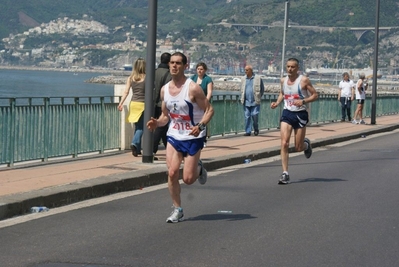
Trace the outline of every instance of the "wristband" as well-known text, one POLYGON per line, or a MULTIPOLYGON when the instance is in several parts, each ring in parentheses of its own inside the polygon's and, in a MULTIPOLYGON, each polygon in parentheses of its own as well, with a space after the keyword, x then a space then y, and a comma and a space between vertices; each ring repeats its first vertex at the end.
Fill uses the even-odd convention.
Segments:
POLYGON ((195 126, 198 126, 199 130, 202 131, 205 129, 206 125, 202 123, 199 123, 195 126))

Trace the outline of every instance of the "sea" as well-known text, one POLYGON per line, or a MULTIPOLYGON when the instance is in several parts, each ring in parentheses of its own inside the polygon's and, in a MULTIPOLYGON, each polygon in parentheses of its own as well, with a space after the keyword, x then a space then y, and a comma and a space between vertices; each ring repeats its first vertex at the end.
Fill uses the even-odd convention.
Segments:
POLYGON ((114 90, 114 86, 110 84, 98 84, 84 82, 91 78, 104 75, 108 75, 103 73, 87 72, 48 71, 30 70, 20 70, 0 69, 0 98, 14 98, 37 97, 88 97, 113 96, 114 90))

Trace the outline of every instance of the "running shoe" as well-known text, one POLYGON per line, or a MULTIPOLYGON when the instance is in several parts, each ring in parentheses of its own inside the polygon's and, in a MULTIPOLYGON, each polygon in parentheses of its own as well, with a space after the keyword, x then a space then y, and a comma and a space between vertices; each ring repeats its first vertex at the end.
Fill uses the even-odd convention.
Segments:
POLYGON ((363 119, 362 121, 361 119, 360 124, 366 124, 366 123, 363 119))
POLYGON ((207 172, 205 168, 203 166, 202 160, 199 160, 198 164, 201 168, 199 177, 198 178, 199 183, 202 185, 204 185, 207 181, 207 172))
POLYGON ((181 208, 174 208, 174 209, 170 215, 167 219, 166 222, 169 223, 177 223, 183 221, 184 219, 183 209, 181 208))
POLYGON ((288 184, 290 183, 290 179, 289 174, 285 173, 284 172, 281 176, 281 178, 279 180, 278 184, 288 184))
POLYGON ((312 149, 310 141, 308 138, 305 138, 304 141, 305 142, 308 144, 308 148, 304 150, 304 153, 306 158, 310 158, 312 154, 312 149))
POLYGON ((359 122, 354 119, 352 122, 352 124, 359 124, 359 122))

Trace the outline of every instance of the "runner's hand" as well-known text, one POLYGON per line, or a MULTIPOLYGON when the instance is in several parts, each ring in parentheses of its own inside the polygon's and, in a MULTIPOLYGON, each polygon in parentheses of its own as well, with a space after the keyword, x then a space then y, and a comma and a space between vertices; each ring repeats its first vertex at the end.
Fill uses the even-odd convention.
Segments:
POLYGON ((147 123, 147 127, 150 131, 154 131, 157 127, 157 119, 152 117, 151 118, 147 123))

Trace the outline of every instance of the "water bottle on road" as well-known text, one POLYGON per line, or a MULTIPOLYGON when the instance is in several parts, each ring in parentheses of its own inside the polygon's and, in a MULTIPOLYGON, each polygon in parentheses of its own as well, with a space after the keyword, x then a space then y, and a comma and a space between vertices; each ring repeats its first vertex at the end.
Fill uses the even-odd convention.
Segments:
POLYGON ((42 212, 49 211, 49 209, 47 207, 43 206, 35 206, 30 209, 31 213, 37 213, 42 212))

